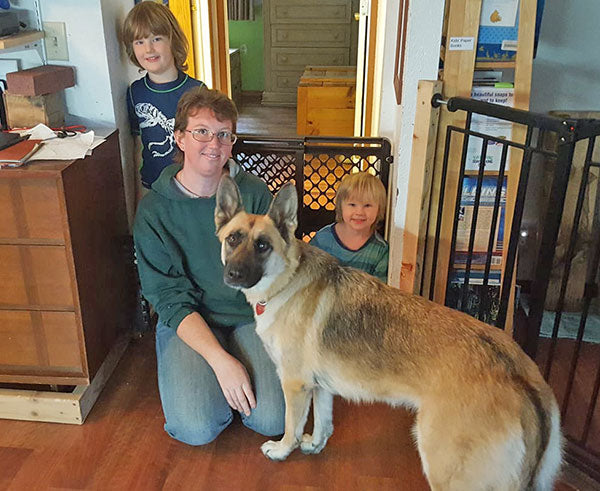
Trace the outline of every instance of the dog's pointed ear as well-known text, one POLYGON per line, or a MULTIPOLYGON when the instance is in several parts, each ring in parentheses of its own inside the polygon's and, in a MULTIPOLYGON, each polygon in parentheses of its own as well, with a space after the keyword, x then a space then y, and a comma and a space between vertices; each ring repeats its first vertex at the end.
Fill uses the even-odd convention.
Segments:
POLYGON ((295 231, 297 227, 297 220, 298 200, 296 190, 292 183, 287 183, 281 188, 275 196, 268 211, 268 215, 274 223, 285 241, 289 242, 294 236, 295 231))
POLYGON ((215 219, 216 231, 218 233, 222 226, 229 222, 235 215, 243 210, 240 193, 236 183, 230 176, 225 174, 220 180, 216 195, 215 219))

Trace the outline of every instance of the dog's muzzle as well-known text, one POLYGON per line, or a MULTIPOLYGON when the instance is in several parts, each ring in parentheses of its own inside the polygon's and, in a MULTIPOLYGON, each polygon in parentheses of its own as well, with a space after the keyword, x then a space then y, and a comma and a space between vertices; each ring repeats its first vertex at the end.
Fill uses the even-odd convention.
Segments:
POLYGON ((262 271, 258 268, 251 268, 246 265, 230 262, 225 265, 224 272, 224 283, 229 286, 235 288, 242 288, 247 289, 252 287, 258 283, 262 276, 262 271))

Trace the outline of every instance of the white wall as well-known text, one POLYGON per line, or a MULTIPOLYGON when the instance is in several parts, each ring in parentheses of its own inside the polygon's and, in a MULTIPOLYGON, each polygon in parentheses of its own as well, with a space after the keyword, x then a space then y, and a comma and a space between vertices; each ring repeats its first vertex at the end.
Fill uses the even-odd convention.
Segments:
MULTIPOLYGON (((390 260, 400 264, 402 251, 402 231, 405 221, 408 183, 416 106, 418 80, 436 80, 438 76, 439 55, 444 6, 444 0, 429 0, 425 2, 411 1, 409 9, 409 15, 401 105, 397 105, 393 84, 394 69, 396 52, 396 37, 398 18, 398 1, 388 0, 387 5, 385 33, 384 64, 380 126, 380 135, 391 139, 394 155, 394 165, 396 169, 395 196, 392 202, 394 219, 390 233, 390 260)), ((399 278, 390 277, 391 285, 397 285, 399 278)))
POLYGON ((537 112, 545 112, 551 110, 571 110, 600 111, 600 30, 597 25, 600 14, 600 0, 546 0, 544 10, 537 54, 533 64, 531 99, 530 110, 537 112))
MULTIPOLYGON (((134 182, 136 170, 133 161, 132 140, 129 133, 125 96, 129 81, 139 77, 136 69, 127 59, 119 42, 118 32, 127 13, 133 6, 133 0, 39 0, 42 21, 65 22, 69 61, 48 60, 50 64, 75 66, 76 86, 65 89, 65 103, 68 116, 67 122, 85 124, 89 127, 103 127, 118 128, 129 220, 133 217, 134 182)), ((18 59, 22 70, 43 64, 41 42, 38 49, 20 49, 0 53, 0 59, 18 59)), ((34 10, 34 0, 13 0, 12 5, 23 12, 34 10)), ((0 78, 6 75, 0 72, 0 78)))

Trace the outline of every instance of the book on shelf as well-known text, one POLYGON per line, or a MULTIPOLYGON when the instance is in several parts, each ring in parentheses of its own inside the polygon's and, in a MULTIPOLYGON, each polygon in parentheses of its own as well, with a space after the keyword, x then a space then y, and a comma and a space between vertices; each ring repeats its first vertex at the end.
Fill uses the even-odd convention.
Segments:
MULTIPOLYGON (((495 118, 473 113, 470 127, 472 131, 495 137, 502 140, 510 140, 512 136, 512 123, 495 118)), ((507 84, 495 84, 495 86, 474 86, 471 93, 471 97, 476 100, 513 107, 514 101, 514 88, 503 86, 507 84)), ((483 144, 483 139, 470 135, 465 165, 465 170, 479 170, 483 144)), ((484 171, 499 171, 500 167, 502 152, 504 145, 496 141, 488 140, 484 171)), ((510 154, 510 148, 507 153, 505 171, 509 170, 510 154)))
MULTIPOLYGON (((515 61, 518 47, 519 13, 519 0, 482 0, 481 5, 480 24, 477 41, 476 61, 515 61)), ((534 39, 534 57, 539 37, 545 0, 537 0, 535 16, 534 39)))
MULTIPOLYGON (((475 278, 474 271, 478 270, 482 273, 488 258, 488 249, 491 232, 492 221, 498 181, 497 176, 483 176, 474 238, 473 251, 471 257, 471 278, 475 278)), ((455 271, 464 270, 467 262, 470 236, 472 227, 478 176, 465 176, 463 182, 460 202, 458 223, 455 246, 454 267, 455 271)), ((493 241, 491 257, 491 270, 501 270, 502 262, 506 200, 506 178, 503 177, 500 192, 499 208, 496 226, 493 232, 493 241)))
POLYGON ((43 143, 39 140, 35 140, 27 139, 19 142, 6 148, 0 150, 0 168, 9 167, 18 167, 23 165, 29 161, 40 148, 43 143))

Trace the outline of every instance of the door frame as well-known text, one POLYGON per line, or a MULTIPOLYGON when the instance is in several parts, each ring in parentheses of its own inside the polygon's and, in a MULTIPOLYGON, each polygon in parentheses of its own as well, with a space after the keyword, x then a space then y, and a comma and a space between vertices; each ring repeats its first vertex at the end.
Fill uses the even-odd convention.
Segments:
MULTIPOLYGON (((170 0, 170 8, 182 25, 191 26, 189 30, 183 29, 190 40, 190 57, 195 63, 195 73, 199 78, 203 76, 208 86, 226 93, 231 97, 231 88, 229 56, 229 44, 226 0, 209 0, 205 2, 197 0, 170 0), (208 27, 209 33, 205 33, 208 27)), ((377 136, 379 128, 383 50, 385 27, 384 21, 386 0, 362 0, 366 5, 365 15, 368 19, 365 43, 365 64, 362 95, 364 102, 361 106, 366 108, 362 117, 361 127, 356 136, 377 136)))

